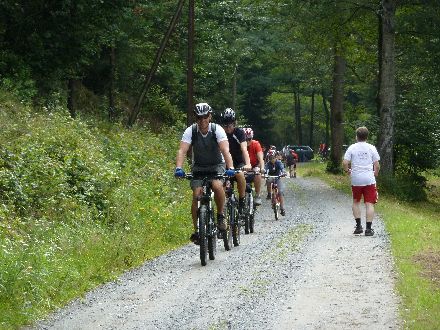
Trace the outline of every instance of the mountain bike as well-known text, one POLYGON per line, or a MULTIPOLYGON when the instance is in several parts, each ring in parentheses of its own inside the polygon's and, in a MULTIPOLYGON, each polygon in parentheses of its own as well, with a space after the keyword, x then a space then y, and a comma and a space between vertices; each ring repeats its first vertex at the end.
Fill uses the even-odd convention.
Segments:
POLYGON ((276 182, 279 179, 286 176, 286 174, 282 174, 282 175, 275 176, 265 175, 264 177, 267 179, 272 179, 271 182, 271 186, 270 190, 271 194, 271 202, 275 217, 275 220, 278 220, 280 216, 280 193, 278 189, 278 186, 276 182))
POLYGON ((189 180, 196 178, 202 178, 202 195, 197 198, 198 207, 197 216, 197 221, 200 250, 200 258, 202 266, 207 265, 207 255, 211 261, 215 259, 217 239, 217 227, 214 218, 214 210, 212 206, 213 198, 214 194, 212 190, 212 181, 216 179, 220 179, 224 177, 223 174, 211 173, 198 173, 196 174, 187 174, 185 177, 189 180))
POLYGON ((225 212, 225 217, 227 221, 228 228, 226 232, 223 233, 223 239, 225 250, 229 251, 233 243, 234 246, 240 246, 240 235, 241 225, 239 220, 238 222, 238 201, 234 191, 234 180, 227 177, 225 181, 225 191, 226 195, 225 212))

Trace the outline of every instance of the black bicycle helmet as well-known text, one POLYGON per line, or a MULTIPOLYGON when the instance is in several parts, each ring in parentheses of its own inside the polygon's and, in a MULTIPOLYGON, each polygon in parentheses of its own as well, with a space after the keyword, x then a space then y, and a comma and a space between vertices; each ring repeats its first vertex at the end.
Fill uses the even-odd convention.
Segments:
POLYGON ((222 122, 225 124, 229 124, 235 122, 235 113, 233 109, 229 108, 227 108, 222 115, 222 122))
POLYGON ((203 116, 207 114, 212 113, 213 111, 210 105, 206 103, 199 103, 195 105, 195 107, 194 111, 196 116, 203 116))

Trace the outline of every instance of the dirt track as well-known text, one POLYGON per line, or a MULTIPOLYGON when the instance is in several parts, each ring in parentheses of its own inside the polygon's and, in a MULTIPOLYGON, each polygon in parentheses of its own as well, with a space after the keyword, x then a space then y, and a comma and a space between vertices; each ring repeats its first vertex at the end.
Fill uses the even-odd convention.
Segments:
POLYGON ((38 329, 392 329, 400 329, 397 309, 399 301, 393 290, 394 284, 393 263, 390 255, 388 237, 380 220, 376 217, 373 226, 376 232, 373 237, 357 236, 352 235, 354 224, 352 219, 350 197, 332 189, 317 179, 299 178, 286 180, 286 216, 279 221, 275 221, 268 202, 264 201, 256 217, 256 233, 242 236, 241 246, 225 251, 219 240, 216 259, 203 268, 200 264, 197 246, 191 244, 149 262, 140 268, 127 273, 115 282, 104 285, 37 325, 38 329))

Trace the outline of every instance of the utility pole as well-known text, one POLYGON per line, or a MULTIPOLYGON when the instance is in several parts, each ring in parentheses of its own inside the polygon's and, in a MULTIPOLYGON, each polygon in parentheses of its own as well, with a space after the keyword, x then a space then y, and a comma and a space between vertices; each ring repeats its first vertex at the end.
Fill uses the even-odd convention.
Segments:
POLYGON ((194 48, 195 28, 194 23, 195 19, 194 0, 189 0, 189 9, 188 32, 188 47, 187 70, 187 126, 191 125, 192 123, 194 104, 194 48))
POLYGON ((135 122, 139 113, 141 106, 151 84, 152 79, 156 71, 164 51, 165 47, 176 24, 180 16, 182 9, 185 0, 179 0, 176 11, 171 21, 167 31, 165 35, 162 40, 161 44, 158 50, 154 61, 146 78, 141 92, 134 107, 129 115, 127 126, 131 127, 135 122))

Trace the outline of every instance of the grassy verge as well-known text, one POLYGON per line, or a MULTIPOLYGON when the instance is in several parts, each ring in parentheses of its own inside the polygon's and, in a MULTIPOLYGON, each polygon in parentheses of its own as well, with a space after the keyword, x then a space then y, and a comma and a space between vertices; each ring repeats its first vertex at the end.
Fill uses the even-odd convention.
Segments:
MULTIPOLYGON (((429 195, 429 201, 422 203, 407 203, 396 200, 391 197, 381 195, 376 209, 383 219, 387 230, 390 234, 392 251, 396 265, 398 275, 397 282, 397 290, 401 297, 402 303, 400 310, 404 323, 404 329, 440 329, 440 223, 439 219, 440 207, 438 200, 438 183, 436 177, 430 177, 429 183, 432 188, 429 195)), ((324 164, 316 162, 304 164, 299 164, 298 172, 300 176, 313 176, 321 178, 335 188, 350 194, 349 181, 348 177, 330 175, 324 172, 324 164)))

